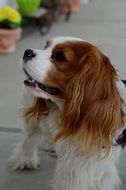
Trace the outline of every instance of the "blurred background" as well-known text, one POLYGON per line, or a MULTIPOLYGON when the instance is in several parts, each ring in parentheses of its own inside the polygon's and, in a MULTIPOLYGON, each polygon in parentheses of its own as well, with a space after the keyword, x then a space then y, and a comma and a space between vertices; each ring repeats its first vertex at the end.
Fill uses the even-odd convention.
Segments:
MULTIPOLYGON (((53 172, 55 161, 46 155, 42 156, 41 161, 42 162, 40 170, 35 172, 15 172, 10 169, 7 164, 7 159, 9 156, 13 143, 17 143, 22 137, 23 122, 21 117, 23 85, 23 77, 20 65, 20 61, 23 55, 24 50, 28 48, 43 48, 45 43, 48 38, 58 36, 73 36, 81 38, 93 43, 101 49, 110 59, 117 69, 121 79, 126 79, 126 65, 125 61, 126 49, 126 0, 0 0, 0 151, 1 149, 0 158, 0 189, 7 190, 16 190, 22 188, 23 190, 30 189, 46 189, 44 190, 50 189, 48 185, 51 174, 53 172), (35 180, 37 184, 33 184, 35 180)), ((120 175, 123 182, 122 190, 126 190, 126 168, 125 164, 126 158, 126 154, 124 150, 120 159, 119 166, 120 175)))

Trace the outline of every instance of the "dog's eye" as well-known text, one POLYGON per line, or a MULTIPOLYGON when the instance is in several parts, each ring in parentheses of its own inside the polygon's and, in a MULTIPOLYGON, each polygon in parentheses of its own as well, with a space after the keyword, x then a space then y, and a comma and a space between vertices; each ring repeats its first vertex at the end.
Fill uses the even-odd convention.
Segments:
POLYGON ((56 52, 53 56, 52 54, 52 59, 55 59, 62 62, 62 61, 66 61, 66 59, 65 55, 63 51, 60 51, 56 52))
POLYGON ((57 60, 62 61, 66 61, 66 59, 65 55, 63 51, 60 51, 56 53, 55 56, 57 60))

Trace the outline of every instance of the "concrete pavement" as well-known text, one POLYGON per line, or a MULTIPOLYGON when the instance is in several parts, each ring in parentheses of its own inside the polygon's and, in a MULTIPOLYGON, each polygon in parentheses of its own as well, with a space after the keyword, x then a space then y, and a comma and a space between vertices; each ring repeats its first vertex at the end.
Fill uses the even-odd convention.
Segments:
POLYGON ((8 166, 7 161, 8 157, 13 146, 21 140, 22 136, 21 134, 14 133, 0 132, 0 190, 43 190, 50 190, 50 186, 54 169, 56 160, 52 158, 45 153, 41 152, 40 151, 41 159, 41 165, 40 169, 33 171, 28 170, 22 171, 14 171, 8 166))
MULTIPOLYGON (((17 45, 17 50, 15 54, 9 55, 0 55, 0 152, 0 189, 5 190, 16 190, 20 189, 27 190, 38 190, 42 189, 46 190, 50 189, 49 184, 54 170, 55 164, 55 160, 49 157, 45 153, 41 153, 41 166, 40 170, 36 171, 14 172, 7 164, 7 160, 9 156, 13 143, 17 143, 21 138, 22 134, 20 132, 23 126, 21 115, 22 103, 22 92, 23 86, 22 79, 23 79, 21 70, 19 62, 25 49, 30 47, 35 48, 40 48, 44 46, 44 43, 48 36, 75 36, 83 38, 97 45, 110 57, 113 64, 117 67, 119 71, 120 77, 126 79, 126 65, 125 61, 126 41, 126 1, 122 0, 92 0, 89 5, 81 8, 81 12, 72 16, 72 17, 69 23, 63 22, 54 23, 53 27, 48 35, 43 37, 37 32, 28 36, 28 37, 21 40, 17 45)), ((123 181, 123 185, 121 190, 126 190, 126 168, 125 164, 126 160, 126 151, 125 149, 120 159, 119 168, 123 181)))

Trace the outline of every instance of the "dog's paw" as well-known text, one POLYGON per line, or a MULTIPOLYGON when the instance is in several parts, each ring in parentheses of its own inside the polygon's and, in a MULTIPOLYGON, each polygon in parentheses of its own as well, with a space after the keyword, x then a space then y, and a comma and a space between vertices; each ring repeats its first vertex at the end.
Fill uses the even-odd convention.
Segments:
POLYGON ((16 170, 25 170, 38 169, 40 165, 39 162, 38 158, 30 159, 23 157, 21 158, 17 161, 17 162, 13 164, 13 169, 16 170))
POLYGON ((38 169, 39 165, 40 167, 39 160, 39 159, 37 151, 32 152, 32 154, 29 153, 29 155, 27 151, 27 153, 19 146, 18 146, 14 149, 13 149, 12 153, 8 161, 9 165, 13 168, 11 169, 18 170, 33 169, 38 169))

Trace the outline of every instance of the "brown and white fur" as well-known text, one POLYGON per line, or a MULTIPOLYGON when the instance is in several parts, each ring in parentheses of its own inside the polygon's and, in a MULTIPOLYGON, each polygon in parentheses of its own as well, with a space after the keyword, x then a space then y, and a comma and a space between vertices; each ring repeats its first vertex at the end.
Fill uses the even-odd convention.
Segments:
POLYGON ((14 169, 37 168, 39 164, 38 145, 41 139, 45 140, 47 149, 55 149, 57 156, 57 164, 53 182, 53 190, 119 190, 120 180, 116 164, 120 154, 121 147, 117 145, 116 140, 125 127, 125 100, 126 92, 125 87, 122 82, 121 82, 115 69, 108 58, 95 46, 81 39, 70 37, 57 37, 48 41, 44 49, 32 49, 34 56, 29 54, 27 58, 22 60, 22 66, 28 76, 26 77, 33 82, 37 81, 46 85, 58 88, 61 92, 55 96, 45 91, 40 89, 37 84, 33 87, 26 87, 25 92, 25 108, 23 113, 25 120, 25 128, 26 132, 24 141, 14 150, 11 159, 14 169))

